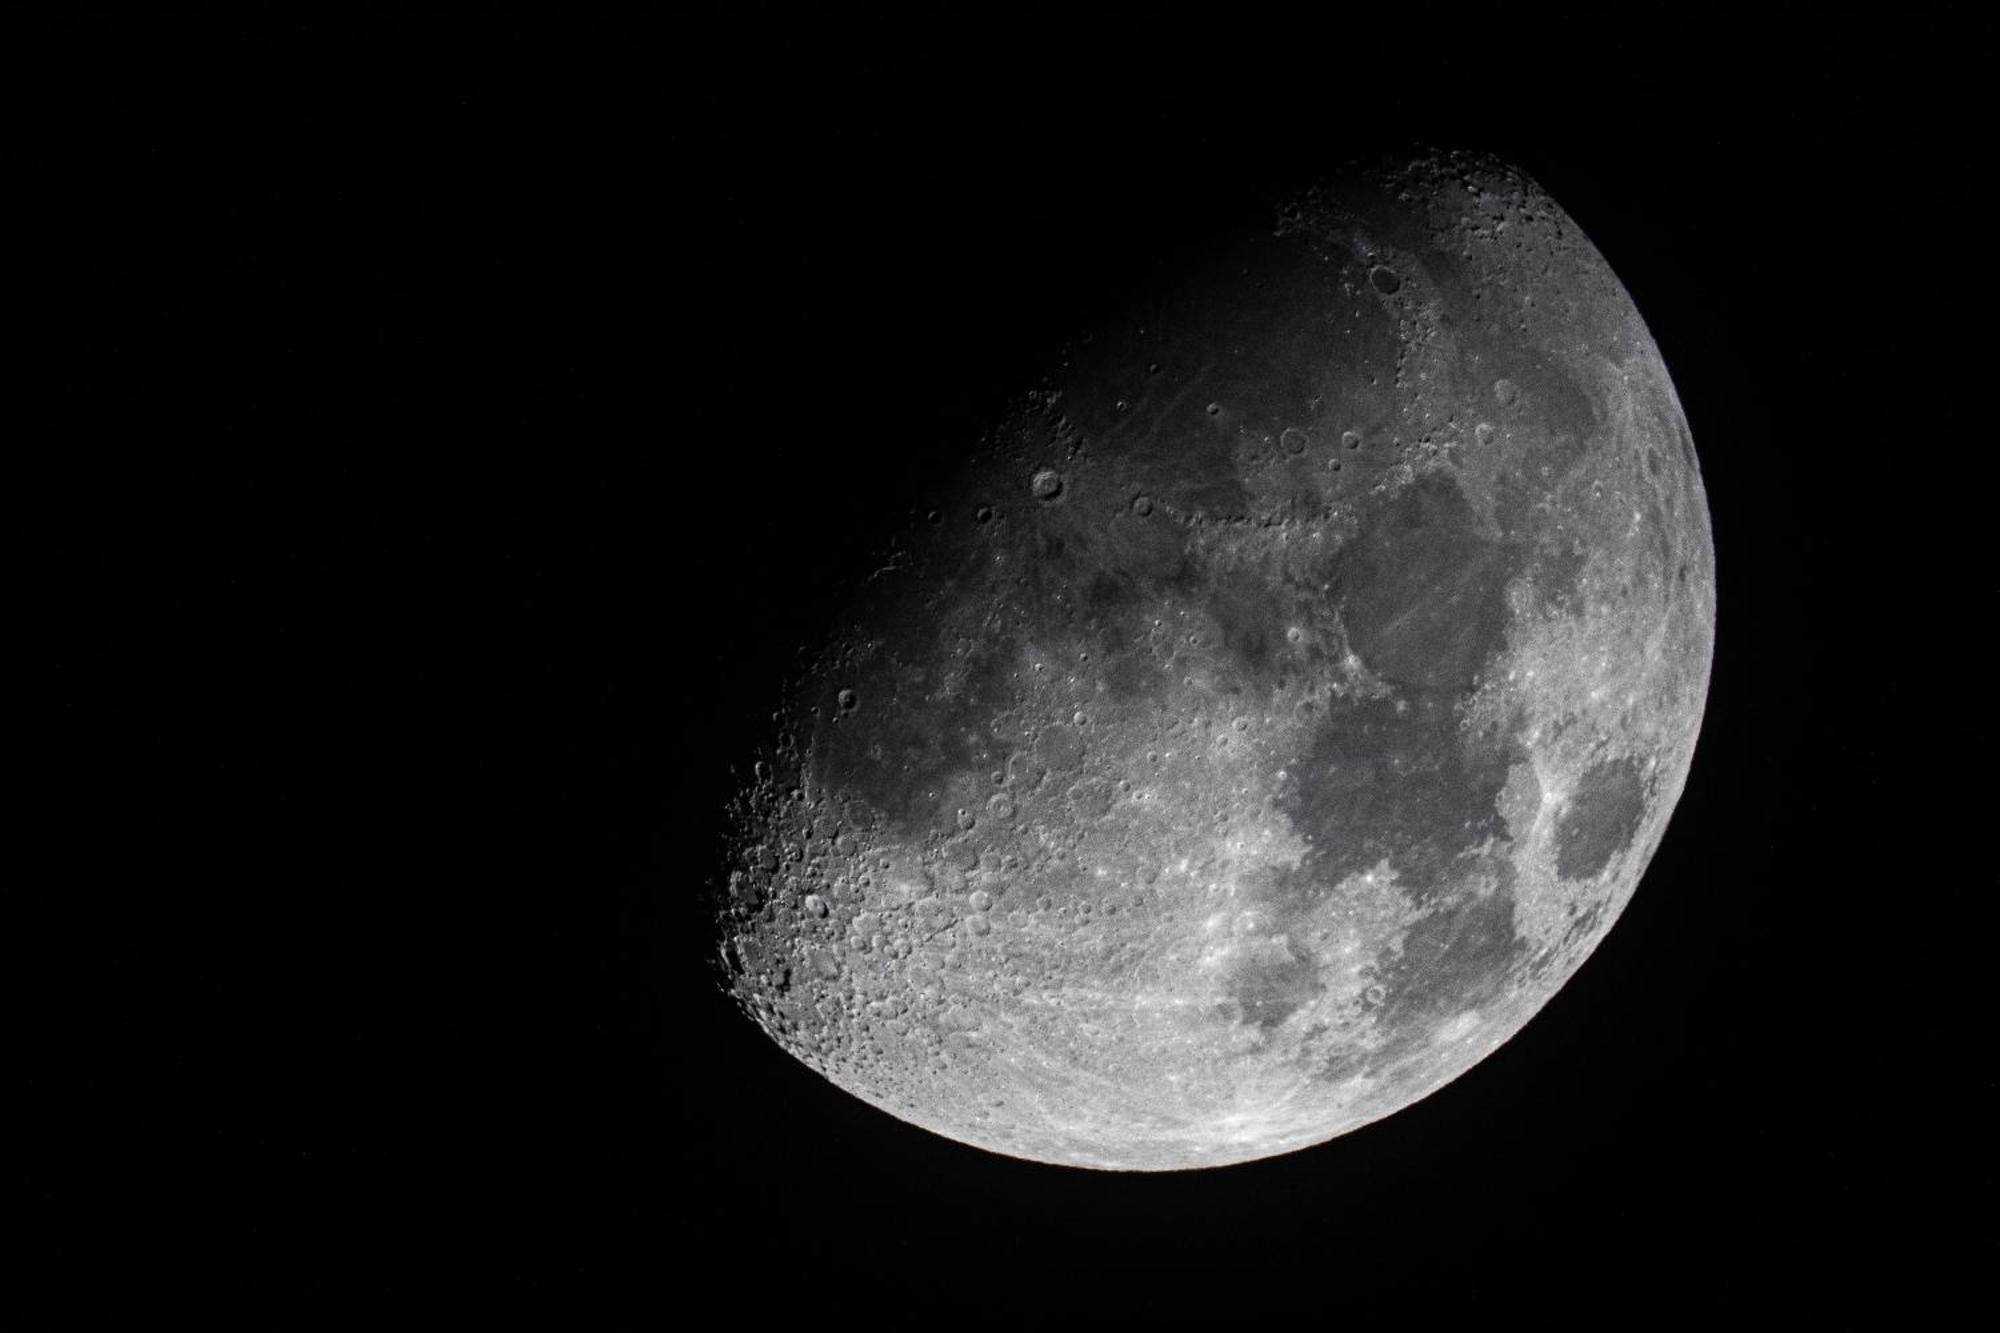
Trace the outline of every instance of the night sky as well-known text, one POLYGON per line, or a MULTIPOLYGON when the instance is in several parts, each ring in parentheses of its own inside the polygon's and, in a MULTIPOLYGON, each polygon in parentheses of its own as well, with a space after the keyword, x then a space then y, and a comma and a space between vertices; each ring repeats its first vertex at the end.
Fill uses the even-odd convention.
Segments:
POLYGON ((1572 1263, 1599 1251, 1757 1265, 1771 1235, 1827 1264, 1883 1234, 1882 1199, 1922 1176, 1878 1104, 1923 1102, 1927 1076, 1888 1057, 1909 947, 1879 905, 1913 891, 1887 863, 1898 781, 1880 674, 1916 618, 1879 554, 1926 522, 1894 462, 1932 389, 1900 370, 1912 339, 1951 339, 1914 310, 1981 253, 1957 235, 1966 84, 1926 66, 1960 39, 1950 24, 1661 33, 1498 24, 1466 34, 1414 12, 1347 20, 1020 16, 596 18, 558 27, 509 9, 360 9, 250 24, 100 11, 49 17, 38 40, 61 70, 30 129, 49 237, 32 255, 62 290, 46 328, 49 482, 83 517, 37 545, 37 568, 110 590, 54 665, 116 698, 128 786, 200 813, 135 801, 135 830, 176 856, 177 1008, 180 1052, 148 1086, 200 1127, 160 1136, 165 1169, 225 1183, 216 1245, 286 1290, 403 1294, 448 1271, 469 1292, 520 1293, 718 1281, 792 1302, 811 1273, 1010 1273, 1253 1270, 1284 1286, 1464 1253, 1572 1263), (1539 180, 1607 257, 1651 327, 1687 412, 1712 507, 1719 589, 1713 688, 1685 797, 1629 910, 1580 973, 1516 1039, 1434 1097, 1360 1132, 1295 1155, 1199 1174, 1121 1177, 1010 1161, 928 1135, 836 1091, 737 1015, 712 981, 700 890, 721 865, 722 810, 784 677, 923 478, 948 465, 1059 344, 1231 225, 1340 162, 1419 143, 1499 152, 1539 180))

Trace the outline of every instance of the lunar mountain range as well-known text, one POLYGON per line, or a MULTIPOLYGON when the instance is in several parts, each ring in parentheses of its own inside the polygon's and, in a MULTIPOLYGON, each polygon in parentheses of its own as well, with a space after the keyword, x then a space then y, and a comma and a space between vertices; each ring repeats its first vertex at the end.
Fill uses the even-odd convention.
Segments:
POLYGON ((958 456, 940 456, 927 499, 842 610, 840 633, 812 651, 732 812, 733 851, 716 907, 725 984, 782 1047, 850 1093, 913 1124, 999 1154, 1092 1168, 1168 1171, 1290 1152, 1353 1130, 1437 1091, 1519 1030, 1601 942, 1636 888, 1685 782, 1704 706, 1715 624, 1712 538, 1696 455, 1675 389, 1631 298, 1575 222, 1517 168, 1455 153, 1348 172, 1247 227, 1063 354, 1049 378, 958 456))

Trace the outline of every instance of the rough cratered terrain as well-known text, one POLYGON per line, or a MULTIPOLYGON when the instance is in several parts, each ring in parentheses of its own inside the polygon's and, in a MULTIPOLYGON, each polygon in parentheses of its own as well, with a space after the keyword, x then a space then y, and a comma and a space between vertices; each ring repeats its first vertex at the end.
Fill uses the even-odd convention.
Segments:
POLYGON ((1057 374, 938 486, 933 509, 898 537, 779 716, 779 734, 736 810, 740 839, 721 911, 724 960, 735 995, 778 1042, 843 1088, 912 1123, 1005 1154, 1082 1166, 1168 1170, 1260 1158, 1328 1139, 1406 1106, 1465 1071, 1519 1028, 1586 958, 1628 901, 1680 794, 1699 725, 1711 656, 1714 584, 1706 505, 1684 417, 1655 346, 1627 295, 1591 244, 1530 180, 1492 160, 1443 157, 1354 176, 1297 202, 1072 351, 1057 374))

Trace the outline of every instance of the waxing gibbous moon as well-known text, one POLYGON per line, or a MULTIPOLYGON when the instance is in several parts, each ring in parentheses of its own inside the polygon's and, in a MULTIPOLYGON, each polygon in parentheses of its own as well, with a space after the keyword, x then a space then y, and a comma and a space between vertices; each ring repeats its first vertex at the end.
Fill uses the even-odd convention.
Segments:
POLYGON ((1264 217, 1073 348, 1005 420, 951 461, 907 530, 882 534, 884 555, 786 698, 732 815, 737 839, 717 914, 726 984, 774 1041, 845 1090, 910 1123, 1004 1155, 1099 1169, 1165 1170, 1244 1162, 1324 1142, 1435 1093, 1518 1031, 1593 951, 1632 895, 1684 786, 1703 708, 1714 639, 1713 552, 1704 492, 1684 415, 1655 344, 1619 280, 1565 212, 1518 169, 1488 158, 1444 154, 1348 174, 1264 217))

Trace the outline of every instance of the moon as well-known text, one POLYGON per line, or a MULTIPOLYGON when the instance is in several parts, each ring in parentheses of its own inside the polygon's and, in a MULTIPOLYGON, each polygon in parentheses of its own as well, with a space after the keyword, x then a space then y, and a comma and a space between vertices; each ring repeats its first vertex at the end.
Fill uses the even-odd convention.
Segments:
POLYGON ((771 1039, 844 1090, 914 1125, 999 1154, 1078 1167, 1149 1171, 1208 1167, 1284 1154, 1353 1131, 1439 1090, 1515 1034, 1586 960, 1629 902, 1683 788, 1699 729, 1714 643, 1714 559, 1705 495, 1683 408, 1639 311, 1589 239, 1523 171, 1489 157, 1439 153, 1346 172, 1246 227, 1070 349, 986 436, 939 460, 937 482, 799 673, 730 814, 734 833, 716 910, 724 984, 771 1039))

